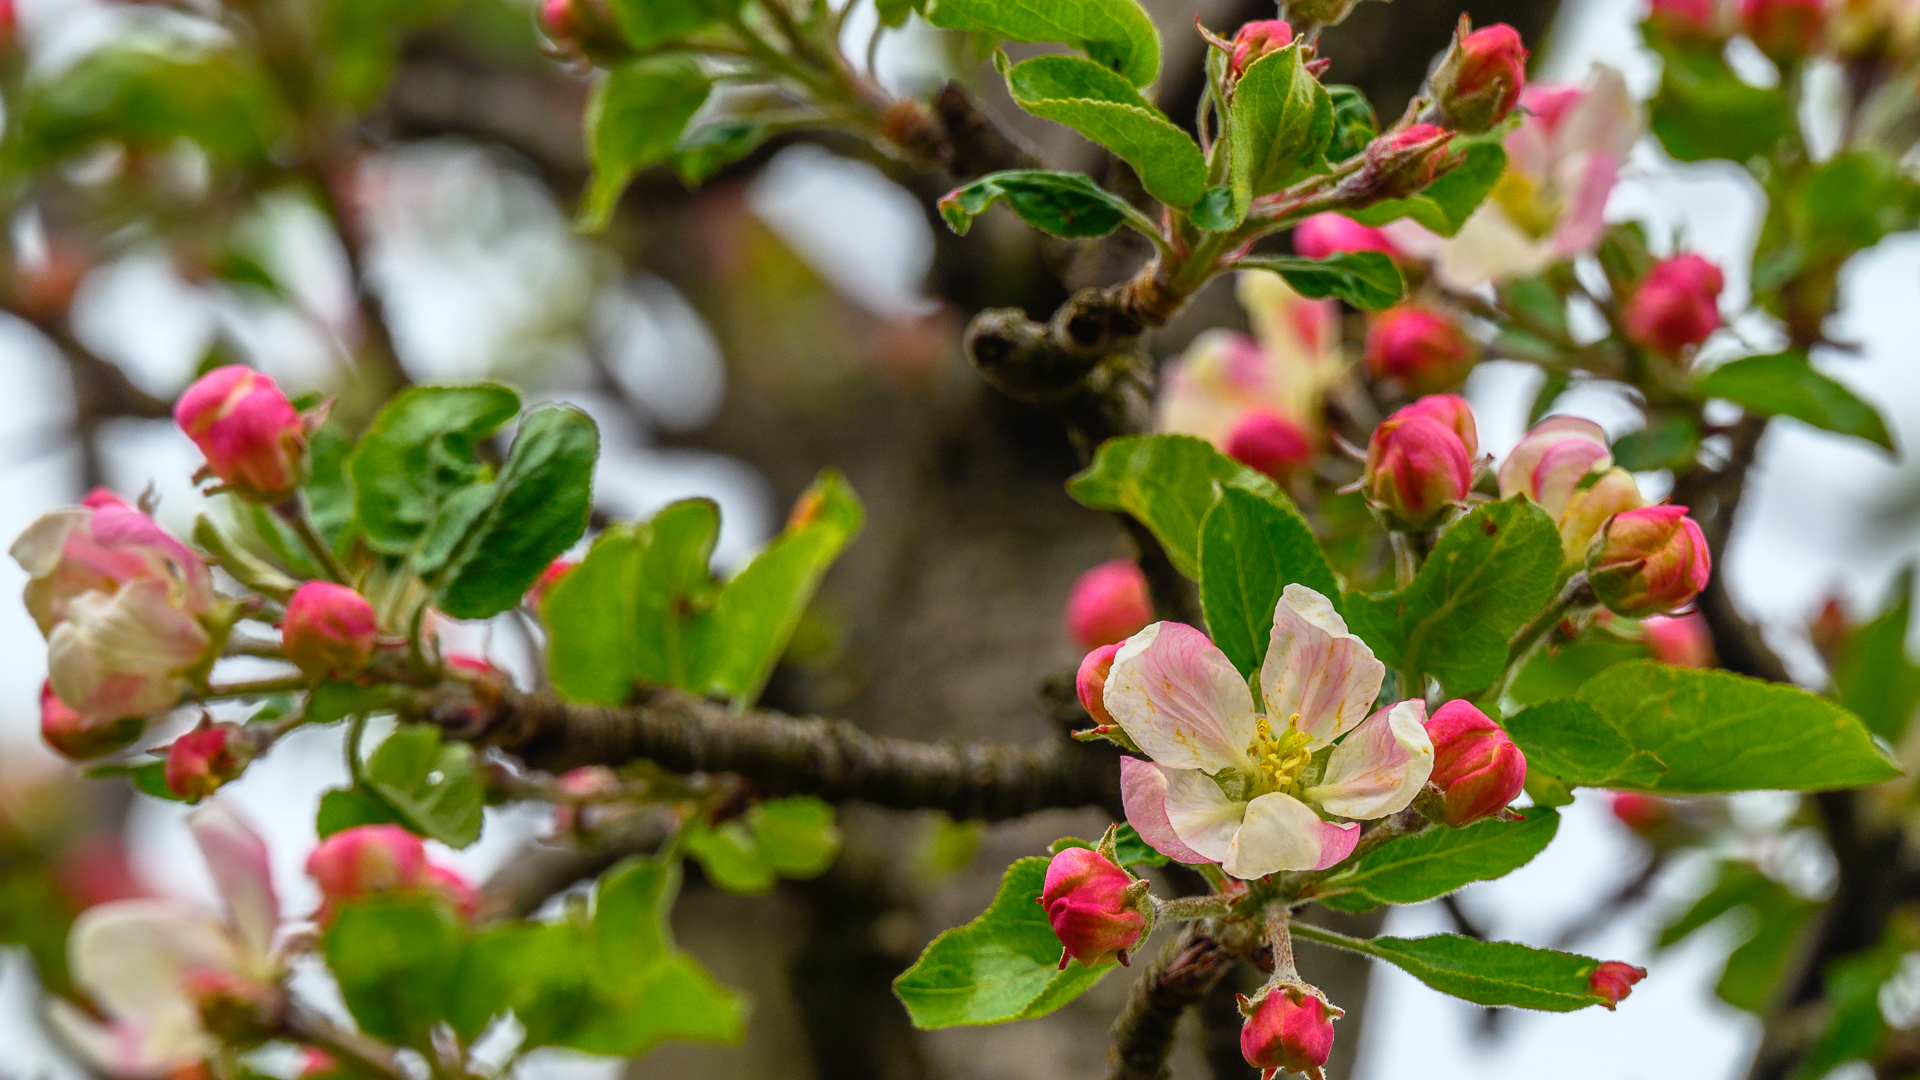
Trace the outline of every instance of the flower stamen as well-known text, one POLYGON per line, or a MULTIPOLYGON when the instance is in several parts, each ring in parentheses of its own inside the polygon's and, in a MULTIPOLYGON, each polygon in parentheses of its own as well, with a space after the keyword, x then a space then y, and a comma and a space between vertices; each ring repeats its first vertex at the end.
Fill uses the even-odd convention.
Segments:
POLYGON ((1294 784, 1310 760, 1309 738, 1297 729, 1301 714, 1293 713, 1285 731, 1276 737, 1270 720, 1265 716, 1258 718, 1255 741, 1249 746, 1249 754, 1255 765, 1255 787, 1262 793, 1286 790, 1294 784))

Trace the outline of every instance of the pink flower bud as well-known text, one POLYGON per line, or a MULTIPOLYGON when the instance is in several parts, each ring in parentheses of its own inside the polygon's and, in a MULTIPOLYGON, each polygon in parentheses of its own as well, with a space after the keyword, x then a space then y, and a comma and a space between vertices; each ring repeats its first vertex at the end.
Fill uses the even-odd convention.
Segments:
POLYGON ((1055 855, 1049 865, 1039 901, 1064 949, 1060 964, 1063 969, 1071 958, 1090 968, 1118 959, 1125 964, 1128 950, 1141 939, 1147 928, 1146 916, 1127 894, 1135 880, 1119 867, 1095 851, 1083 848, 1068 848, 1055 855))
POLYGON ((1613 612, 1628 617, 1642 617, 1670 612, 1690 602, 1707 585, 1710 575, 1710 558, 1706 541, 1698 525, 1686 516, 1685 506, 1659 505, 1622 512, 1611 517, 1589 545, 1586 562, 1589 581, 1597 597, 1613 612))
POLYGON ((306 467, 307 434, 301 416, 271 378, 243 365, 228 365, 208 373, 190 386, 175 405, 174 416, 179 426, 201 450, 211 471, 238 494, 255 501, 278 502, 291 496, 303 480, 306 467))
POLYGON ((1255 60, 1288 46, 1293 41, 1293 31, 1286 21, 1277 19, 1253 21, 1243 24, 1235 34, 1229 68, 1231 77, 1237 80, 1255 60))
POLYGON ((529 591, 528 598, 529 605, 536 609, 541 608, 554 586, 578 565, 578 561, 564 558, 555 558, 541 574, 529 591))
POLYGON ((9 552, 30 577, 23 599, 43 634, 51 636, 77 598, 89 593, 114 594, 135 582, 150 581, 160 585, 168 603, 189 618, 210 614, 214 606, 211 575, 203 559, 140 511, 104 489, 94 489, 79 507, 57 509, 42 515, 18 537, 9 552))
POLYGON ((418 890, 428 883, 428 864, 421 839, 398 825, 364 825, 343 830, 323 840, 310 854, 305 870, 315 881, 324 899, 315 919, 327 922, 335 905, 370 895, 418 890))
POLYGON ((593 827, 597 815, 592 813, 600 802, 618 797, 622 789, 618 775, 609 766, 579 766, 556 778, 555 786, 559 793, 577 801, 556 803, 554 810, 554 828, 557 833, 569 833, 582 826, 593 827))
POLYGON ((1645 503, 1632 474, 1616 466, 1595 477, 1589 476, 1585 486, 1575 490, 1569 498, 1559 520, 1563 549, 1563 564, 1570 566, 1581 565, 1592 538, 1612 515, 1642 507, 1645 503))
POLYGON ((539 9, 539 18, 542 28, 548 36, 557 42, 568 42, 576 40, 581 36, 583 28, 577 24, 573 0, 544 0, 539 9))
POLYGON ((1479 445, 1477 439, 1477 426, 1470 404, 1461 396, 1450 394, 1429 394, 1397 410, 1395 415, 1402 417, 1424 416, 1438 421, 1450 428, 1460 439, 1470 458, 1477 456, 1479 445))
POLYGON ((1649 0, 1648 21, 1668 38, 1678 41, 1712 42, 1724 38, 1715 0, 1649 0))
POLYGON ((91 720, 66 704, 54 691, 51 680, 45 680, 40 698, 42 739, 52 748, 71 759, 85 760, 106 755, 129 745, 143 733, 146 724, 142 717, 109 718, 104 720, 91 720))
POLYGON ((1455 430, 1430 416, 1395 413, 1380 424, 1370 437, 1364 486, 1371 503, 1384 514, 1391 528, 1414 531, 1430 527, 1453 505, 1465 499, 1472 482, 1472 459, 1455 430))
POLYGON ((1369 143, 1365 151, 1366 159, 1361 174, 1352 181, 1355 205, 1364 205, 1382 199, 1403 198, 1418 192, 1432 182, 1444 164, 1450 163, 1452 156, 1449 145, 1454 133, 1429 123, 1416 123, 1396 133, 1383 134, 1369 143))
POLYGON ((1096 648, 1085 655, 1077 671, 1076 688, 1079 701, 1090 717, 1099 725, 1111 725, 1116 723, 1103 704, 1104 686, 1121 643, 1112 643, 1096 648))
POLYGON ((1779 64, 1791 65, 1818 50, 1825 37, 1827 14, 1825 0, 1741 0, 1739 11, 1742 31, 1760 50, 1779 64))
POLYGON ((1849 633, 1850 620, 1843 597, 1837 594, 1828 596, 1808 624, 1809 640, 1830 667, 1836 662, 1849 633))
POLYGON ((1710 630, 1703 616, 1696 612, 1677 617, 1653 616, 1644 620, 1641 625, 1643 639, 1656 659, 1663 663, 1684 667, 1707 668, 1715 666, 1716 658, 1710 630))
POLYGON ((1441 312, 1412 304, 1400 304, 1372 317, 1365 342, 1365 357, 1369 373, 1376 379, 1395 378, 1417 392, 1434 390, 1459 384, 1478 355, 1477 345, 1452 318, 1441 312))
POLYGON ((1613 792, 1611 796, 1610 809, 1615 818, 1635 833, 1644 836, 1652 834, 1668 822, 1672 815, 1671 807, 1667 800, 1634 792, 1613 792))
POLYGON ((302 585, 289 600, 282 628, 283 651, 304 673, 317 678, 348 678, 364 669, 373 655, 378 631, 375 614, 370 603, 352 588, 328 582, 310 581, 302 585))
POLYGON ((18 40, 18 22, 16 5, 13 0, 0 0, 0 48, 14 48, 18 40))
POLYGON ((1634 291, 1623 315, 1627 336, 1637 344, 1657 354, 1672 357, 1704 341, 1723 322, 1716 302, 1725 282, 1721 269, 1701 256, 1689 253, 1670 258, 1655 265, 1634 291))
POLYGON ((1490 130, 1513 110, 1526 83, 1525 66, 1528 54, 1517 31, 1507 24, 1497 24, 1469 33, 1470 22, 1464 15, 1456 31, 1453 45, 1432 78, 1433 111, 1445 126, 1464 134, 1477 134, 1490 130))
POLYGON ((428 889, 441 897, 466 921, 472 921, 478 913, 481 901, 480 893, 467 878, 457 871, 447 867, 430 863, 426 872, 426 885, 428 889))
POLYGON ((1292 240, 1295 253, 1306 258, 1325 259, 1337 254, 1374 251, 1398 260, 1405 256, 1381 229, 1363 225, 1340 213, 1329 211, 1309 216, 1295 227, 1292 240))
POLYGON ((1453 700, 1440 707, 1426 723, 1426 731, 1435 751, 1430 781, 1443 795, 1443 820, 1447 826, 1460 827, 1493 815, 1506 808, 1521 792, 1526 776, 1526 758, 1500 726, 1466 700, 1453 700))
POLYGON ((177 738, 168 749, 164 770, 166 785, 173 794, 197 802, 241 774, 255 755, 258 746, 242 726, 225 723, 204 723, 200 726, 177 738))
POLYGON ((1228 456, 1270 477, 1282 479, 1312 457, 1312 447, 1305 432, 1299 425, 1272 409, 1256 408, 1248 411, 1229 432, 1224 450, 1228 456))
POLYGON ((302 1052, 300 1069, 297 1075, 299 1080, 307 1080, 335 1071, 337 1067, 335 1059, 325 1051, 312 1047, 305 1047, 302 1052))
POLYGON ((1604 428, 1587 419, 1556 415, 1541 422, 1528 432, 1510 453, 1498 472, 1499 490, 1503 498, 1524 493, 1557 520, 1565 510, 1572 495, 1595 472, 1606 470, 1613 462, 1604 428))
POLYGON ((1070 635, 1081 647, 1089 649, 1121 641, 1152 622, 1153 612, 1145 576, 1132 560, 1113 560, 1092 568, 1081 575, 1072 587, 1066 608, 1066 626, 1070 635))
POLYGON ((1600 964, 1588 979, 1591 992, 1605 999, 1604 1004, 1610 1010, 1629 995, 1633 986, 1646 977, 1646 970, 1620 961, 1607 961, 1600 964))
POLYGON ((1320 996, 1294 983, 1271 986, 1253 1000, 1241 998, 1241 1009, 1246 1018, 1241 1035, 1241 1047, 1245 1060, 1271 1077, 1282 1071, 1302 1072, 1313 1080, 1324 1080, 1322 1069, 1329 1056, 1335 1038, 1331 1020, 1338 1015, 1320 996))

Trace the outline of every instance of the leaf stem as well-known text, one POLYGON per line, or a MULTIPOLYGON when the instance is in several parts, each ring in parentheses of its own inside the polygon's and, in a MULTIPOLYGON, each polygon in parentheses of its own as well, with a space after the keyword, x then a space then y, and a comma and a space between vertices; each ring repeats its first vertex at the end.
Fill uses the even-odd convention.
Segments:
POLYGON ((286 521, 315 559, 326 576, 335 583, 351 587, 352 583, 349 573, 315 528, 303 500, 297 494, 274 507, 279 516, 286 521))
POLYGON ((1182 897, 1164 901, 1154 898, 1154 913, 1156 922, 1164 920, 1189 921, 1227 914, 1231 905, 1229 898, 1222 894, 1215 893, 1209 895, 1182 897))
POLYGON ((1379 956, 1378 952, 1369 941, 1353 937, 1307 923, 1296 923, 1291 925, 1291 933, 1304 939, 1328 946, 1369 956, 1379 956))
POLYGON ((295 691, 307 688, 309 679, 304 675, 292 675, 208 686, 206 693, 197 696, 202 700, 226 698, 263 696, 268 694, 295 691))
POLYGON ((396 1061, 396 1051, 373 1037, 343 1028, 321 1013, 297 1004, 290 1004, 283 1025, 286 1032, 295 1041, 321 1049, 339 1060, 350 1062, 370 1073, 393 1080, 413 1080, 411 1074, 396 1061))
POLYGON ((360 751, 368 719, 366 713, 359 713, 350 717, 343 745, 345 762, 351 783, 355 788, 364 788, 367 782, 360 751))
POLYGON ((1497 701, 1504 694, 1519 670, 1544 635, 1556 625, 1574 608, 1592 605, 1596 601, 1584 571, 1575 572, 1552 602, 1517 632, 1510 641, 1507 662, 1501 678, 1496 682, 1494 690, 1489 692, 1489 699, 1497 701))

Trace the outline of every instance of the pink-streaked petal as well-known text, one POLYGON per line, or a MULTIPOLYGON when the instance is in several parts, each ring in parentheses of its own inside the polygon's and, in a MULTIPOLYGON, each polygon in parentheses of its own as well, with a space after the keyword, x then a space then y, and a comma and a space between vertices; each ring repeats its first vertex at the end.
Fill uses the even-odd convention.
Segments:
POLYGON ((1121 783, 1123 807, 1127 821, 1148 845, 1160 853, 1182 863, 1195 864, 1213 861, 1193 850, 1180 840, 1169 819, 1166 804, 1168 784, 1162 767, 1138 758, 1124 755, 1121 759, 1121 783))
POLYGON ((162 1058, 205 1046, 198 1008, 185 987, 187 974, 197 971, 244 973, 242 959, 224 924, 209 912, 170 900, 131 900, 98 905, 77 917, 68 937, 69 961, 74 980, 113 1022, 117 1033, 123 1028, 137 1036, 136 1048, 144 1055, 162 1058))
POLYGON ((189 826, 227 906, 230 920, 255 959, 264 960, 270 953, 273 936, 279 922, 279 909, 272 881, 269 853, 264 840, 223 800, 215 799, 189 814, 189 826))
POLYGON ((1551 247, 1519 227, 1492 198, 1474 211, 1456 234, 1440 249, 1435 274, 1447 286, 1458 289, 1472 289, 1487 283, 1535 273, 1545 268, 1553 259, 1551 247))
POLYGON ((53 999, 46 1018, 62 1040, 105 1075, 123 1080, 156 1080, 198 1064, 217 1049, 217 1041, 199 1029, 150 1030, 128 1021, 105 1026, 64 999, 53 999))
POLYGON ((1321 821, 1321 849, 1320 858, 1311 870, 1325 870, 1343 861, 1353 852, 1361 835, 1361 826, 1357 823, 1340 823, 1321 821))
POLYGON ((1182 623, 1161 622, 1152 624, 1123 643, 1107 679, 1102 700, 1110 714, 1142 750, 1159 763, 1178 769, 1199 769, 1212 774, 1228 767, 1251 771, 1248 749, 1255 735, 1256 721, 1250 689, 1225 655, 1200 631, 1182 623))
POLYGON ((67 507, 47 512, 34 521, 11 545, 9 553, 31 577, 39 578, 51 575, 59 561, 70 534, 77 528, 83 527, 93 512, 84 508, 67 507))
POLYGON ((1551 236, 1552 251, 1563 257, 1585 252, 1597 246, 1605 229, 1604 212, 1619 173, 1620 161, 1602 150, 1587 154, 1581 163, 1571 196, 1564 211, 1551 236))
POLYGON ((1227 797, 1213 780, 1199 771, 1179 769, 1161 769, 1167 787, 1164 802, 1165 814, 1178 840, 1191 851, 1201 856, 1203 861, 1222 862, 1227 858, 1247 805, 1227 797))
POLYGON ((1573 153, 1581 152, 1606 154, 1617 161, 1624 161, 1638 140, 1644 126, 1642 112, 1620 72, 1604 64, 1595 64, 1589 87, 1578 103, 1569 109, 1558 135, 1564 152, 1573 153))
POLYGON ((1332 751, 1322 782, 1302 793, 1305 799, 1330 813, 1361 820, 1383 817, 1405 808, 1426 784, 1433 767, 1434 749, 1424 727, 1426 709, 1422 701, 1411 699, 1377 711, 1351 733, 1332 751))
MULTIPOLYGON (((1533 427, 1513 448, 1501 465, 1498 474, 1499 490, 1503 499, 1523 492, 1545 505, 1546 493, 1540 485, 1572 470, 1574 481, 1596 466, 1603 469, 1612 463, 1605 430, 1595 422, 1581 417, 1557 415, 1549 417, 1533 427), (1555 456, 1552 463, 1546 462, 1550 454, 1555 456)), ((1560 508, 1548 508, 1556 517, 1565 504, 1565 496, 1572 491, 1569 487, 1559 500, 1560 508)))
POLYGON ((1288 585, 1276 607, 1268 650, 1260 675, 1267 714, 1279 730, 1297 713, 1297 727, 1310 738, 1310 749, 1323 747, 1364 719, 1384 679, 1385 667, 1362 640, 1350 633, 1326 596, 1298 583, 1288 585))
POLYGON ((1275 792, 1260 796, 1247 804, 1244 821, 1233 837, 1230 848, 1222 862, 1223 868, 1234 877, 1249 880, 1282 871, 1304 871, 1319 866, 1328 836, 1324 821, 1307 805, 1287 794, 1275 792))

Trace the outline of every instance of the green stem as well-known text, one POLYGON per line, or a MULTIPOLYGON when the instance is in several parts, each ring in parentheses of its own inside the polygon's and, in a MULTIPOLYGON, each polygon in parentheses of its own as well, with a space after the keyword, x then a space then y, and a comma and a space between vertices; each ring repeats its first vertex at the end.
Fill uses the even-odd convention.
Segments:
POLYGON ((1290 933, 1291 916, 1286 906, 1280 906, 1269 913, 1266 930, 1272 950, 1273 978, 1277 980, 1297 980, 1299 976, 1290 933))
POLYGON ((276 513, 291 526, 327 577, 335 583, 351 587, 352 583, 349 573, 313 525, 303 500, 297 495, 275 506, 276 513))
POLYGON ((1156 923, 1163 920, 1190 921, 1227 914, 1230 907, 1228 899, 1220 893, 1202 896, 1182 897, 1164 901, 1155 900, 1154 911, 1156 923))
POLYGON ((198 696, 202 700, 261 696, 269 694, 296 691, 307 688, 309 680, 304 674, 209 686, 204 694, 198 696))
POLYGON ((345 763, 353 786, 357 788, 367 785, 360 750, 367 722, 367 714, 356 714, 350 718, 344 744, 345 763))
POLYGON ((223 652, 224 656, 247 656, 285 661, 287 659, 279 643, 262 639, 235 634, 228 638, 223 652))
POLYGON ((1307 923, 1296 923, 1291 926, 1291 932, 1301 938, 1332 947, 1369 956, 1380 956, 1379 952, 1369 941, 1353 937, 1307 923))
POLYGON ((1576 571, 1552 602, 1517 632, 1510 641, 1507 661, 1502 676, 1496 683, 1489 699, 1497 701, 1541 639, 1549 631, 1576 606, 1590 606, 1595 600, 1584 570, 1576 571))

